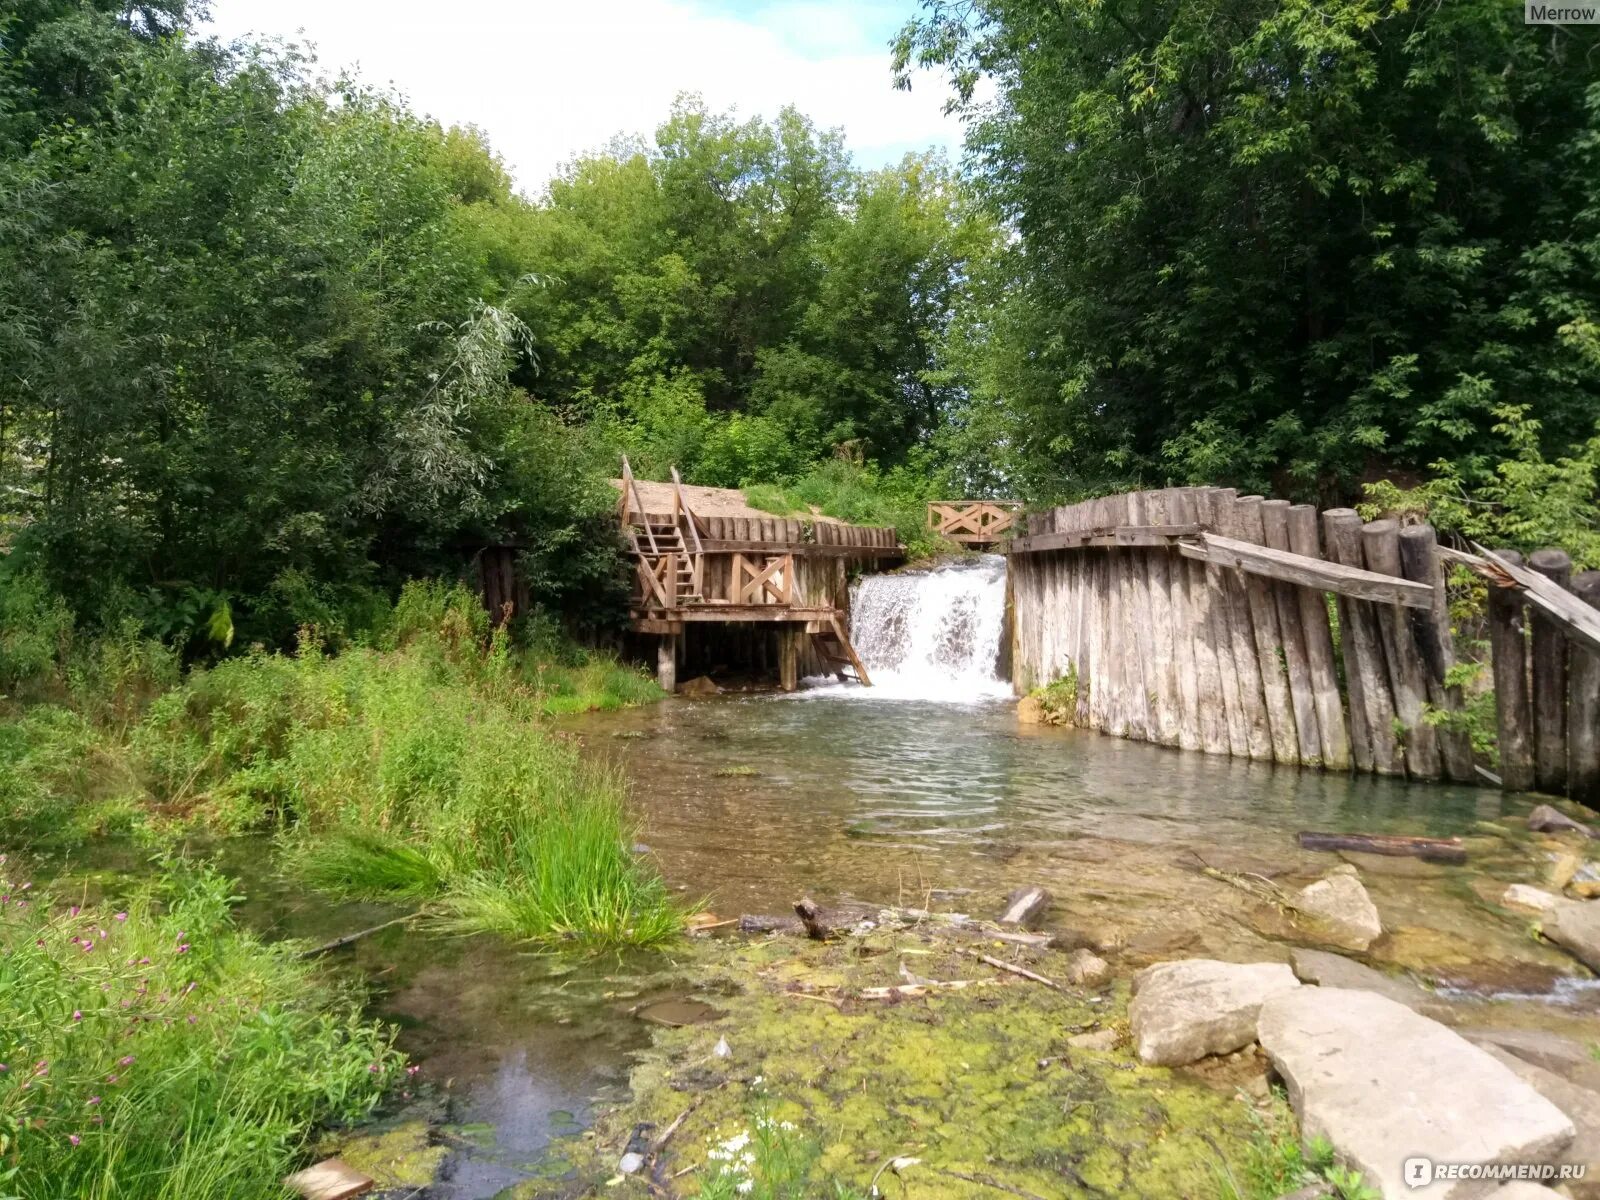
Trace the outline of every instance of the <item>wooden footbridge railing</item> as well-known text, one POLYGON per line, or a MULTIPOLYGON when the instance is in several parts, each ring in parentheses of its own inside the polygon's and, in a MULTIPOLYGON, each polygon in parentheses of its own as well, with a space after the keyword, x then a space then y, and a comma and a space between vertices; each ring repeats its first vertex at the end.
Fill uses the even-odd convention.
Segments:
POLYGON ((940 536, 966 544, 994 544, 1011 531, 1023 507, 1020 502, 987 500, 930 501, 927 505, 927 526, 940 536))
POLYGON ((1566 788, 1600 790, 1600 748, 1582 726, 1594 727, 1600 693, 1600 616, 1555 583, 1489 552, 1467 554, 1439 546, 1432 528, 1383 520, 1366 523, 1350 508, 1324 511, 1216 488, 1183 488, 1110 496, 1033 515, 1010 545, 1014 677, 1022 689, 1062 679, 1076 681, 1073 717, 1079 725, 1134 739, 1258 760, 1464 782, 1479 777, 1467 734, 1450 715, 1462 711, 1445 592, 1445 563, 1461 561, 1489 579, 1504 782, 1508 787, 1529 787, 1536 774, 1566 788), (1524 607, 1535 612, 1531 692, 1522 631, 1524 607), (1535 771, 1539 730, 1549 739, 1544 773, 1535 771), (1552 665, 1539 669, 1541 626, 1552 665))

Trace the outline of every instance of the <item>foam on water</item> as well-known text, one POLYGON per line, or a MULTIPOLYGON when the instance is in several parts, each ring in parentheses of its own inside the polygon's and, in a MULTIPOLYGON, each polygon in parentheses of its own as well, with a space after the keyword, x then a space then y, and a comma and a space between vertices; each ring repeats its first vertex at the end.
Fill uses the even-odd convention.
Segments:
POLYGON ((970 703, 1010 696, 1010 686, 996 674, 1003 630, 1005 595, 1005 559, 998 555, 980 555, 924 570, 862 577, 852 594, 851 635, 873 683, 871 689, 814 680, 802 695, 970 703))

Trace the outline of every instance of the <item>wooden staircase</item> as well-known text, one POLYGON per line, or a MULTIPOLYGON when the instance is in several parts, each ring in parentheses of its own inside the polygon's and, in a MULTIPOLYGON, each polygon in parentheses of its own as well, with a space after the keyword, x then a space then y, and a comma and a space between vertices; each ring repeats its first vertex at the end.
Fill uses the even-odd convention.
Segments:
POLYGON ((871 686, 870 678, 848 637, 839 618, 833 616, 822 629, 812 631, 813 646, 822 660, 841 682, 853 680, 864 686, 871 686), (845 674, 847 666, 855 672, 853 676, 845 674))
POLYGON ((704 602, 695 569, 692 549, 686 544, 681 526, 675 523, 660 523, 646 516, 636 535, 641 560, 662 584, 676 604, 695 604, 704 602))

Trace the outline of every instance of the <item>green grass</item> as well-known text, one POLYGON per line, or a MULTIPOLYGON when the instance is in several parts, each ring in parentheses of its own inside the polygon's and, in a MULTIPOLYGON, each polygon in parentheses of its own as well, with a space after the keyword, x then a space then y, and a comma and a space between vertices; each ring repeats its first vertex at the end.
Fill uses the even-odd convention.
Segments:
POLYGON ((683 918, 649 865, 635 861, 621 778, 585 764, 570 740, 546 727, 549 713, 644 702, 661 694, 642 674, 539 633, 521 650, 501 631, 490 637, 486 617, 469 592, 436 584, 409 584, 374 643, 329 655, 308 635, 295 655, 255 652, 197 670, 134 710, 100 706, 105 719, 86 719, 74 708, 31 708, 17 731, 0 728, 0 800, 13 820, 25 818, 38 828, 70 824, 74 836, 118 822, 156 840, 193 829, 221 833, 276 829, 286 865, 317 889, 339 896, 426 902, 453 925, 542 941, 648 944, 672 935, 683 918))
POLYGON ((228 881, 209 870, 178 864, 119 908, 107 905, 80 906, 32 887, 0 858, 0 1008, 0 1190, 32 1200, 165 1200, 273 1196, 316 1123, 353 1121, 367 1115, 404 1066, 381 1026, 362 1020, 353 998, 331 990, 289 945, 265 945, 233 925, 228 881))
POLYGON ((1281 1092, 1274 1092, 1270 1107, 1265 1111, 1251 1109, 1251 1119, 1255 1128, 1240 1172, 1236 1174, 1224 1161, 1217 1169, 1217 1195, 1220 1200, 1270 1200, 1318 1183, 1330 1184, 1337 1200, 1380 1200, 1379 1193, 1364 1182, 1360 1174, 1335 1164, 1333 1146, 1320 1137, 1303 1146, 1298 1137, 1288 1105, 1281 1092))
POLYGON ((895 527, 909 557, 916 560, 958 548, 942 542, 926 527, 926 501, 940 497, 928 494, 928 479, 902 470, 885 473, 870 466, 861 466, 840 460, 830 460, 814 466, 806 475, 786 484, 752 484, 743 489, 749 506, 778 515, 811 514, 814 510, 851 524, 895 527))

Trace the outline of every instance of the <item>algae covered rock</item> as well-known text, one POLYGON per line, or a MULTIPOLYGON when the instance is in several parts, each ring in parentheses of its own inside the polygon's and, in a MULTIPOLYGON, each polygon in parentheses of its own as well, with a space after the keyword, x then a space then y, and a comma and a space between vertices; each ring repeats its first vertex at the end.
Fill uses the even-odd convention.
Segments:
POLYGON ((1257 1016, 1264 1001, 1279 993, 1301 987, 1290 967, 1281 963, 1234 964, 1204 959, 1193 959, 1159 964, 1141 971, 1134 978, 1135 995, 1129 1009, 1131 1034, 1142 1062, 1167 1066, 1183 1065, 1211 1055, 1229 1053, 1255 1041, 1257 1016))
POLYGON ((1335 871, 1302 889, 1293 899, 1294 907, 1301 913, 1311 917, 1339 942, 1363 951, 1384 932, 1377 909, 1352 867, 1335 871))

